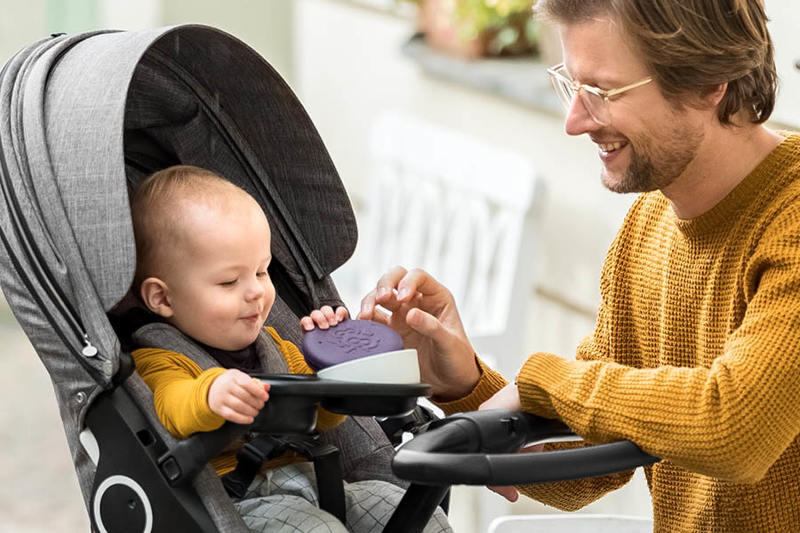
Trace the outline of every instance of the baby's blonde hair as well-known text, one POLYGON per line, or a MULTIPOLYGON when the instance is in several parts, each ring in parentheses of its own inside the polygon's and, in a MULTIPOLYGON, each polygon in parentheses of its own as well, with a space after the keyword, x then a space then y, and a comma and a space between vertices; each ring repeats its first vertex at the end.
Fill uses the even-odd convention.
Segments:
POLYGON ((133 286, 137 292, 143 280, 152 275, 158 275, 159 266, 165 259, 166 245, 180 242, 187 237, 184 219, 185 210, 180 208, 180 203, 188 200, 212 206, 219 206, 233 195, 242 194, 252 199, 245 191, 213 172, 199 167, 188 165, 175 165, 156 172, 144 180, 134 192, 131 207, 137 257, 136 272, 133 286))

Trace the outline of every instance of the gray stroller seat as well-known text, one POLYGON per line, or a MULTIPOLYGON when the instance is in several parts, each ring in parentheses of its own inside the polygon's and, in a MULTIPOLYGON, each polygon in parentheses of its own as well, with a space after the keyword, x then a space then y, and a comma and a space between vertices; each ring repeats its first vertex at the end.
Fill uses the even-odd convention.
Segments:
MULTIPOLYGON (((236 39, 214 28, 189 25, 136 32, 94 32, 71 36, 56 35, 21 50, 5 66, 0 77, 0 147, 2 151, 0 221, 3 292, 52 379, 72 457, 93 527, 98 530, 164 530, 247 531, 213 470, 207 464, 196 477, 184 471, 196 466, 163 461, 165 454, 202 465, 224 442, 217 440, 186 451, 161 427, 152 408, 152 394, 133 369, 124 327, 115 329, 108 314, 127 292, 135 269, 135 251, 127 192, 152 171, 180 162, 209 168, 242 187, 257 199, 267 214, 273 232, 271 275, 279 295, 267 322, 279 330, 283 337, 300 345, 299 317, 320 306, 341 304, 328 274, 347 260, 354 248, 357 234, 353 211, 333 164, 313 124, 286 83, 257 53, 236 39), (162 478, 154 490, 135 476, 149 469, 162 478), (131 509, 108 509, 121 502, 129 504, 131 509), (115 512, 124 519, 108 519, 115 512)), ((345 480, 382 479, 399 483, 388 466, 394 450, 372 417, 349 417, 345 423, 323 437, 342 451, 341 463, 345 480)))

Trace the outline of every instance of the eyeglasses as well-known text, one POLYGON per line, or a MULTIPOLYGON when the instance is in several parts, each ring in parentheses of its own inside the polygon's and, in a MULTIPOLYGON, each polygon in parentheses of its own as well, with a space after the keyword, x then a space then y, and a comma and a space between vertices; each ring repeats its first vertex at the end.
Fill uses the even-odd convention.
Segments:
POLYGON ((652 78, 648 77, 632 84, 622 87, 609 90, 602 89, 581 83, 568 77, 564 63, 561 63, 547 69, 556 92, 565 109, 569 109, 576 95, 580 95, 582 102, 592 118, 598 125, 607 126, 611 124, 611 115, 609 103, 610 99, 623 93, 651 82, 652 78))

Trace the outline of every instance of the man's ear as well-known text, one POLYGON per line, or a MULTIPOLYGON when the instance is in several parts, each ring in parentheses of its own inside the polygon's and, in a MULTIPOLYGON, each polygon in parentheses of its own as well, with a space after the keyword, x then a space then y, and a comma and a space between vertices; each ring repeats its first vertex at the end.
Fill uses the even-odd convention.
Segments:
POLYGON ((141 299, 149 310, 165 318, 171 317, 173 313, 169 297, 169 291, 165 282, 155 277, 151 277, 144 280, 141 284, 140 291, 141 299))
POLYGON ((717 107, 725 95, 728 87, 728 82, 726 82, 715 86, 709 86, 701 96, 702 102, 710 108, 717 107))

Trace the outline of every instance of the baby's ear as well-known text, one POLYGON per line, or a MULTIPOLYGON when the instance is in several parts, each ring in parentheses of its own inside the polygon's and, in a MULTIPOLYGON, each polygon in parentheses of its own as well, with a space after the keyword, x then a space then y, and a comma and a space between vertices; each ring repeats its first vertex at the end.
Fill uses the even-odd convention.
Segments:
POLYGON ((169 301, 168 294, 168 288, 165 282, 155 277, 151 277, 144 280, 141 285, 140 291, 141 299, 149 310, 165 318, 170 318, 173 314, 173 310, 169 301))

